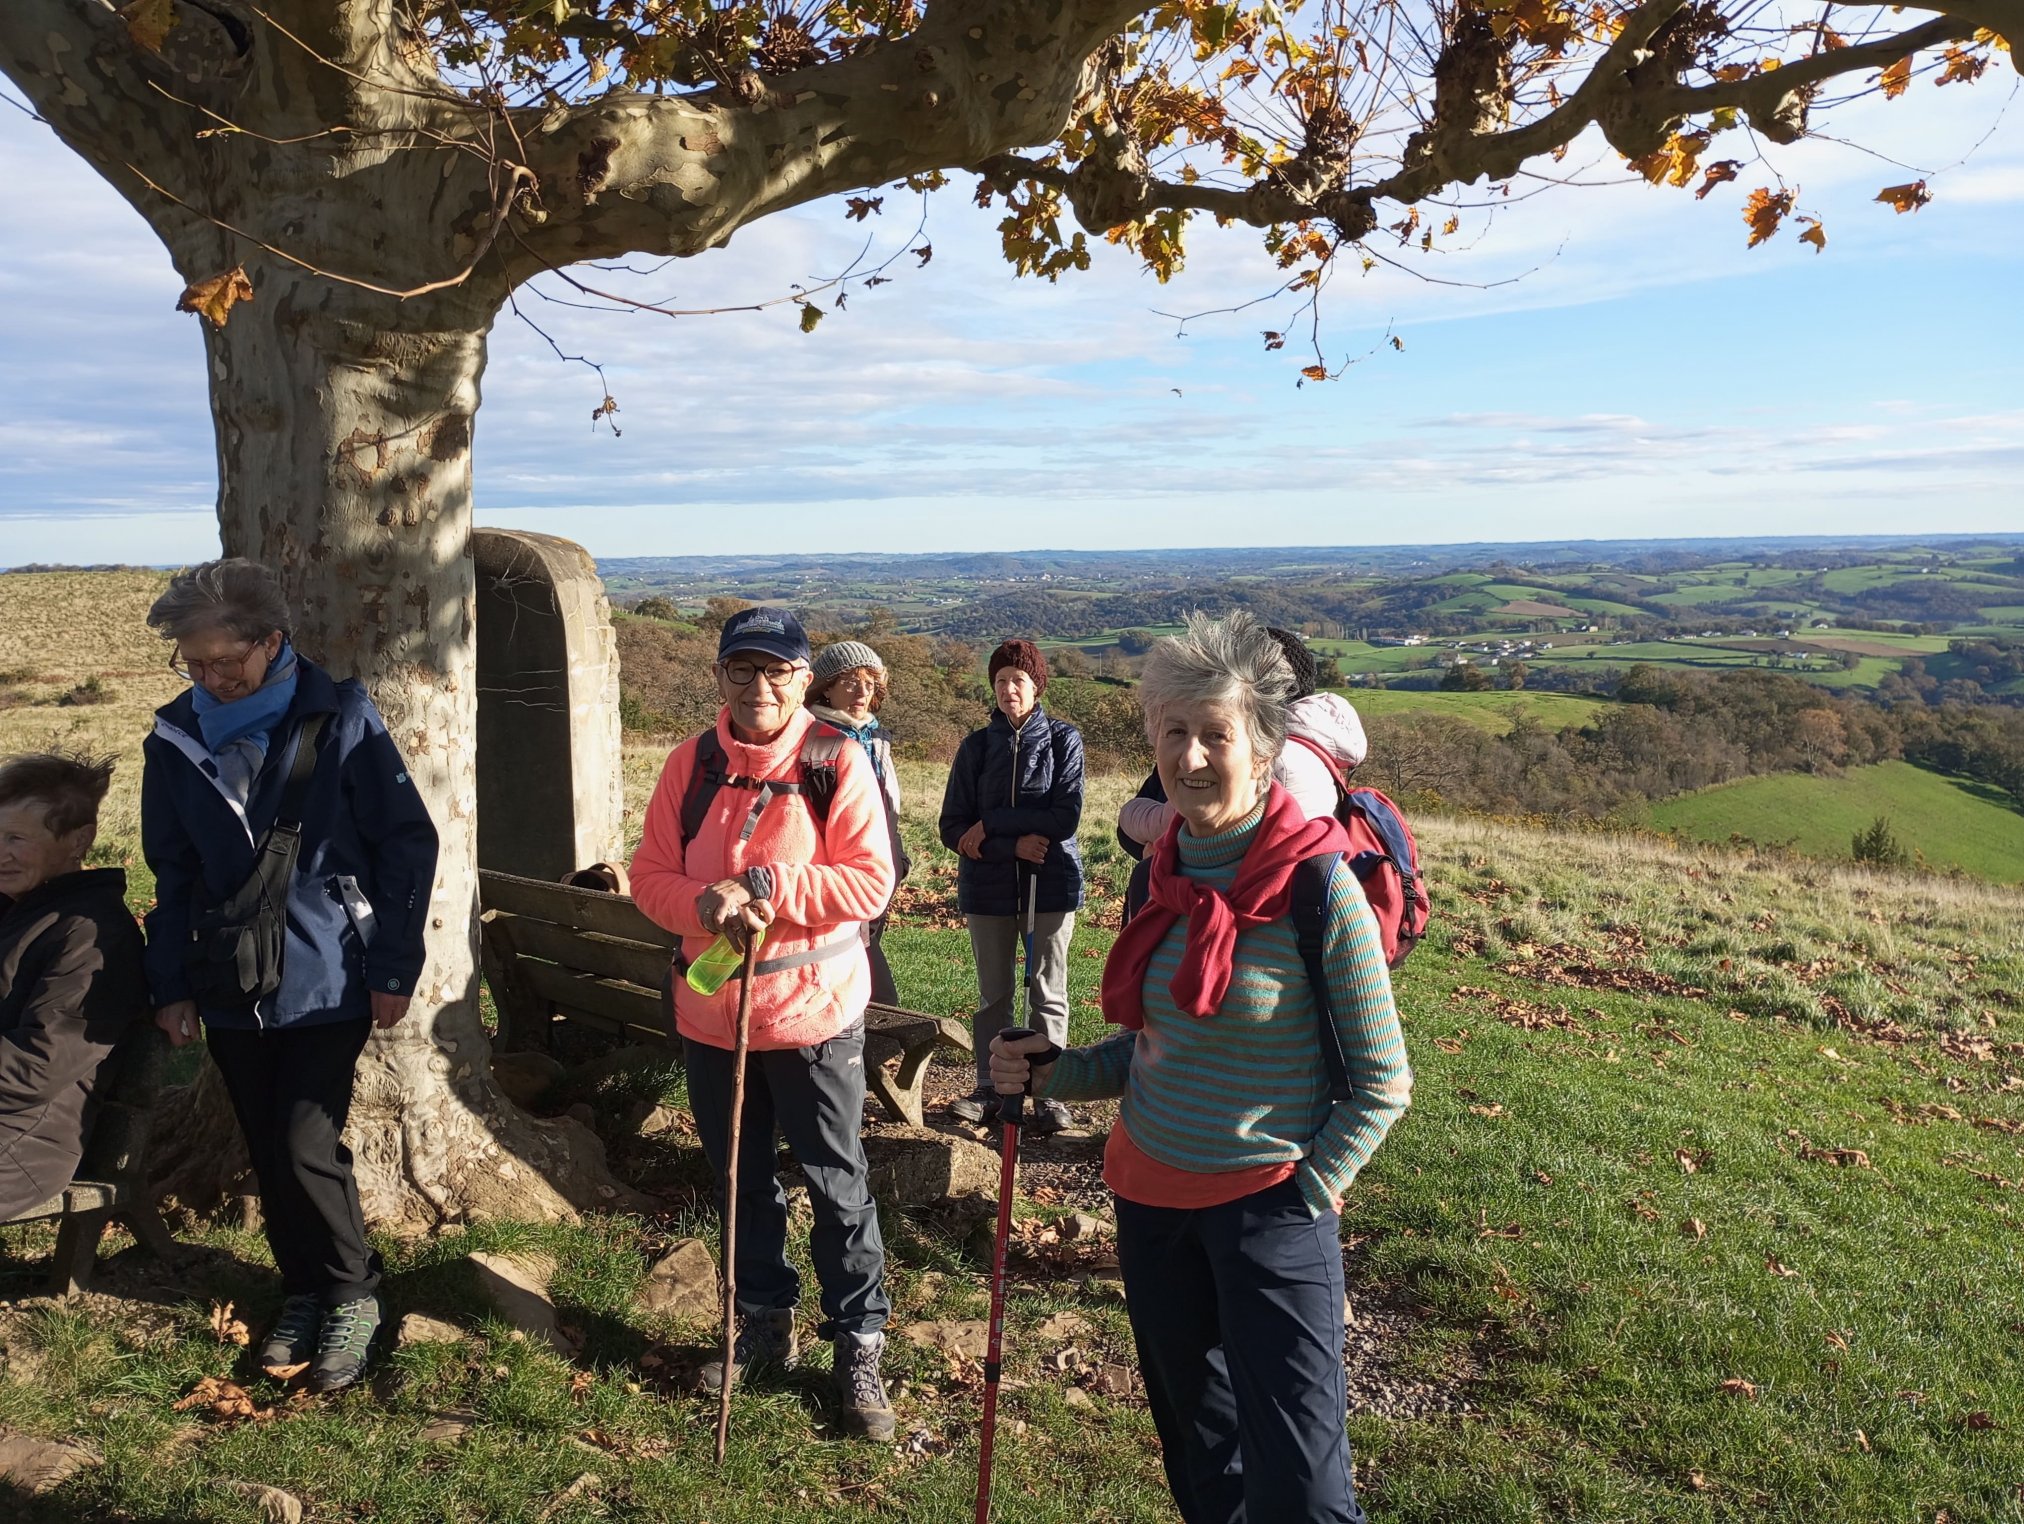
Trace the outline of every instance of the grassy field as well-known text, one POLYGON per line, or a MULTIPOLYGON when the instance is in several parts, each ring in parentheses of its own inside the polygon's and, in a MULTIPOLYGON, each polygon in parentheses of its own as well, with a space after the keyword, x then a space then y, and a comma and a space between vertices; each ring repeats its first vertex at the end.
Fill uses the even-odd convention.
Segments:
POLYGON ((1547 692, 1458 692, 1355 688, 1340 690, 1365 718, 1392 713, 1427 713, 1451 716, 1499 735, 1510 731, 1518 714, 1526 714, 1549 731, 1588 723, 1607 700, 1547 692))
POLYGON ((2024 816, 1991 790, 1899 762, 1850 769, 1836 777, 1790 774, 1750 778, 1653 804, 1644 809, 1641 819, 1652 827, 1701 840, 1726 841, 1734 834, 1763 844, 1790 843, 1801 853, 1821 857, 1848 857, 1850 838, 1883 815, 1908 849, 1916 847, 1933 867, 1953 867, 2001 882, 2024 882, 2024 816))

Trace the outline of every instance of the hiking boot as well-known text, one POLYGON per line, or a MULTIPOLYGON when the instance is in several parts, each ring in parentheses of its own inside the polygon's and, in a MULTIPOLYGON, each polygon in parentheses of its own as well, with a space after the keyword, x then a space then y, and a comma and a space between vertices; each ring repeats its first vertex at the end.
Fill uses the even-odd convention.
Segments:
POLYGON ((834 1343, 834 1374, 840 1402, 839 1421, 845 1432, 875 1440, 892 1440, 896 1430, 896 1420, 879 1372, 885 1341, 883 1333, 861 1334, 839 1334, 834 1343))
POLYGON ((1045 1137, 1062 1132, 1073 1125, 1073 1118, 1066 1105, 1060 1101, 1042 1098, 1033 1103, 1026 1125, 1026 1132, 1035 1137, 1045 1137))
POLYGON ((324 1312, 319 1297, 308 1294, 299 1294, 286 1297, 276 1321, 259 1351, 258 1364, 271 1375, 293 1372, 309 1362, 316 1349, 324 1312))
POLYGON ((309 1379, 310 1388, 318 1393, 333 1393, 353 1384, 362 1374, 374 1341, 382 1325, 382 1307, 376 1295, 368 1295, 333 1306, 325 1316, 309 1379))
MULTIPOLYGON (((790 1371, 799 1364, 794 1309, 788 1308, 741 1314, 733 1348, 733 1384, 741 1384, 753 1375, 769 1371, 790 1371)), ((703 1389, 712 1393, 720 1391, 723 1383, 722 1358, 707 1363, 699 1373, 703 1389)))
POLYGON ((950 1115, 971 1125, 990 1125, 996 1123, 1000 1115, 1001 1099, 994 1089, 980 1085, 973 1092, 950 1103, 947 1109, 950 1115))

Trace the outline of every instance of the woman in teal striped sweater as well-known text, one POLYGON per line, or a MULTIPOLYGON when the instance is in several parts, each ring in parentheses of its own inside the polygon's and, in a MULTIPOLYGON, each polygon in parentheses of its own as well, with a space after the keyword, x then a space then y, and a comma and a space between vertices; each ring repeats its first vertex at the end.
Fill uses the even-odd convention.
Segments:
POLYGON ((1161 780, 1179 818, 1152 850, 1151 900, 1120 936, 1104 972, 1103 1008, 1119 1034, 1035 1065, 1046 1038, 992 1044, 995 1088, 1065 1101, 1123 1097, 1105 1152, 1105 1178, 1116 1196, 1119 1252, 1133 1330, 1175 1500, 1187 1524, 1361 1524, 1344 1426, 1343 1277, 1338 1214, 1343 1196, 1409 1101, 1411 1079, 1377 927, 1353 873, 1339 863, 1329 882, 1323 949, 1330 1010, 1352 1093, 1333 1100, 1317 1002, 1291 922, 1294 870, 1304 859, 1345 850, 1348 838, 1334 819, 1309 820, 1269 772, 1284 740, 1292 674, 1265 627, 1241 612, 1218 622, 1199 615, 1148 654, 1140 694, 1161 780))

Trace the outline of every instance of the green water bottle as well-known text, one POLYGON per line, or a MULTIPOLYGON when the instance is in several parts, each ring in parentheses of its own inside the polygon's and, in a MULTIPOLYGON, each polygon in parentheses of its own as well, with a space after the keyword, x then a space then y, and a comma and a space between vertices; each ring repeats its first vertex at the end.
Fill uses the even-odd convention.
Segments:
MULTIPOLYGON (((743 953, 731 943, 727 936, 720 935, 710 947, 689 966, 685 980, 692 991, 705 996, 714 995, 742 967, 743 953)), ((752 944, 755 950, 763 944, 765 931, 761 928, 752 933, 752 944)))

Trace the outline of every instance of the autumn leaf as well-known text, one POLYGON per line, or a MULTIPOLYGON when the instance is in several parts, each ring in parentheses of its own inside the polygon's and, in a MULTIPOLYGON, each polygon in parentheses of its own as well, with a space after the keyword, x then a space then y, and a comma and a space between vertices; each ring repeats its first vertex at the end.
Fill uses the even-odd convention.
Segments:
POLYGON ((1874 199, 1878 202, 1890 205, 1900 214, 1917 211, 1932 199, 1924 179, 1912 182, 1888 187, 1881 190, 1874 199))
POLYGON ((1941 86, 1956 82, 1972 82, 1978 79, 1987 68, 1988 59, 1968 53, 1956 45, 1949 45, 1944 54, 1945 68, 1934 83, 1941 86))
POLYGON ((245 1323, 234 1317, 234 1303, 228 1301, 222 1304, 215 1302, 211 1304, 210 1327, 218 1343, 245 1346, 250 1343, 250 1333, 245 1323))
POLYGON ((254 290, 242 264, 228 271, 189 285, 177 303, 178 311, 197 312, 216 326, 223 327, 227 323, 230 311, 237 302, 253 300, 254 290))
POLYGON ((870 215, 881 211, 884 197, 863 197, 853 196, 846 199, 847 216, 849 220, 863 221, 870 215))
POLYGON ((1752 192, 1744 210, 1744 219, 1751 230, 1747 246, 1755 247, 1774 236, 1784 218, 1792 209, 1795 194, 1789 190, 1775 193, 1761 186, 1752 192))
POLYGON ((811 302, 802 302, 800 308, 799 328, 804 333, 812 333, 826 314, 823 309, 811 302))
POLYGON ((1885 98, 1895 98, 1903 94, 1909 86, 1913 59, 1911 55, 1906 55, 1883 70, 1877 79, 1885 98))
POLYGON ((1749 1400, 1756 1400, 1759 1388, 1753 1383, 1745 1379, 1732 1377, 1724 1380, 1720 1385, 1720 1390, 1726 1394, 1742 1397, 1749 1400))
POLYGON ((1301 374, 1306 380, 1321 381, 1329 379, 1329 373, 1325 365, 1314 364, 1302 368, 1301 374))
POLYGON ((1766 1256, 1764 1263, 1765 1269, 1774 1276, 1780 1278, 1794 1278, 1798 1276, 1799 1272, 1784 1264, 1773 1256, 1766 1256))
POLYGON ((1706 1239, 1707 1229, 1705 1223, 1696 1218, 1690 1217, 1683 1220, 1679 1226, 1680 1233, 1684 1236, 1697 1241, 1706 1239))
POLYGON ((1441 231, 1444 236, 1451 236, 1459 230, 1460 224, 1459 215, 1451 215, 1443 225, 1441 231))
POLYGON ((1696 199, 1705 199, 1716 186, 1736 180, 1741 165, 1740 161, 1726 160, 1716 162, 1707 166, 1703 183, 1695 192, 1696 199))
POLYGON ((1957 1421, 1959 1426, 1967 1430, 1980 1431, 1992 1430, 1998 1427, 1990 1413, 1984 1409, 1964 1413, 1957 1421))
POLYGON ((1285 341, 1283 333, 1276 331, 1263 331, 1264 347, 1269 352, 1283 348, 1285 341))
POLYGON ((151 52, 159 53, 163 49, 168 33, 177 23, 173 0, 134 0, 119 12, 132 40, 139 46, 151 52))
POLYGON ((1805 225, 1805 230, 1799 236, 1799 241, 1812 245, 1819 252, 1824 251, 1827 241, 1823 225, 1817 218, 1802 217, 1798 220, 1805 225))
POLYGON ((920 267, 925 267, 933 257, 933 250, 931 244, 924 244, 910 251, 917 257, 920 267))

